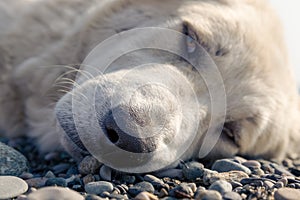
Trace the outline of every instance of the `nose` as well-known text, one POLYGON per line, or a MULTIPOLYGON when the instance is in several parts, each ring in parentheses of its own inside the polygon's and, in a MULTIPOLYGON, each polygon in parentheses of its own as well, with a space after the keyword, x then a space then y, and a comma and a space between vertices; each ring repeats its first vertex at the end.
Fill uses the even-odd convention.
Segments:
POLYGON ((121 129, 115 121, 112 113, 111 112, 107 118, 106 117, 105 124, 105 131, 104 129, 105 134, 109 141, 118 147, 126 151, 134 153, 149 153, 155 151, 157 147, 158 138, 154 136, 141 138, 132 136, 130 133, 127 133, 121 129))

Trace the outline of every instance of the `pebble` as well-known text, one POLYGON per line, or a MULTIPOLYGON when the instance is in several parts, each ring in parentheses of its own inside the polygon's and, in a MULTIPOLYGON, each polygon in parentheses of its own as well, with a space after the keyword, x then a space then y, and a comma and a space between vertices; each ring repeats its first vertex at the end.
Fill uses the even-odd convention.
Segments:
POLYGON ((96 195, 92 194, 89 194, 85 196, 85 200, 107 200, 107 198, 102 198, 96 195))
POLYGON ((19 177, 26 180, 27 179, 33 178, 35 176, 31 173, 27 172, 23 172, 19 177))
POLYGON ((228 193, 223 194, 223 200, 242 200, 242 198, 238 193, 234 192, 226 192, 228 193))
POLYGON ((285 185, 281 182, 276 182, 278 183, 275 183, 274 187, 279 188, 283 188, 284 186, 285 185))
POLYGON ((0 176, 0 199, 7 199, 15 197, 24 193, 28 190, 28 184, 23 180, 17 177, 11 176, 0 176))
POLYGON ((291 173, 282 166, 279 165, 275 163, 272 163, 269 165, 275 169, 275 173, 280 175, 284 175, 293 176, 293 174, 291 173))
POLYGON ((48 171, 45 175, 44 177, 47 178, 55 178, 56 177, 54 173, 52 171, 48 171))
POLYGON ((82 178, 82 180, 85 186, 87 183, 94 182, 95 182, 95 179, 93 175, 91 174, 89 174, 85 176, 82 178))
POLYGON ((282 182, 285 187, 288 183, 288 179, 285 177, 282 178, 278 181, 281 182, 282 182))
POLYGON ((236 162, 232 161, 228 159, 223 159, 215 161, 212 167, 212 171, 213 170, 220 172, 238 171, 242 171, 248 174, 248 175, 251 174, 251 170, 243 165, 236 162))
POLYGON ((233 188, 240 187, 244 186, 239 182, 235 181, 232 181, 230 182, 233 188))
POLYGON ((41 177, 37 177, 37 178, 28 179, 26 180, 27 184, 31 187, 39 188, 45 186, 45 184, 48 179, 46 178, 41 177))
POLYGON ((107 165, 102 165, 100 169, 99 174, 102 179, 106 181, 111 181, 112 177, 111 179, 112 175, 112 169, 106 166, 107 165))
POLYGON ((45 182, 45 186, 57 186, 66 187, 67 185, 67 183, 65 179, 63 178, 50 178, 45 182))
POLYGON ((144 181, 139 183, 138 183, 130 187, 129 186, 128 192, 131 196, 135 196, 140 193, 144 191, 151 192, 149 193, 154 193, 155 190, 152 184, 148 182, 144 181))
POLYGON ((148 192, 142 192, 138 194, 134 199, 135 200, 158 200, 158 198, 154 195, 148 192))
POLYGON ((28 196, 28 200, 51 200, 55 199, 72 200, 84 200, 84 197, 77 192, 73 190, 67 188, 57 187, 52 186, 50 187, 45 187, 29 194, 28 196))
POLYGON ((78 168, 79 173, 82 174, 86 175, 88 174, 92 174, 96 173, 99 168, 101 165, 101 164, 97 159, 92 156, 88 156, 84 157, 82 161, 79 163, 78 168))
POLYGON ((215 190, 222 194, 229 192, 233 191, 232 190, 232 185, 226 181, 221 180, 214 182, 209 188, 209 190, 215 190))
POLYGON ((68 169, 66 174, 68 175, 72 175, 79 174, 78 168, 77 165, 73 165, 68 169))
POLYGON ((219 173, 213 172, 210 170, 206 170, 203 177, 203 180, 205 184, 211 184, 215 182, 216 181, 220 180, 224 180, 230 182, 234 181, 239 182, 243 179, 245 178, 249 178, 249 177, 245 172, 239 171, 234 171, 219 173))
POLYGON ((26 158, 20 153, 14 149, 0 142, 0 175, 5 175, 18 176, 22 174, 23 172, 27 172, 28 170, 28 162, 26 158))
POLYGON ((122 183, 133 184, 136 180, 135 176, 124 174, 120 177, 120 180, 122 183))
POLYGON ((274 196, 275 200, 287 200, 300 199, 300 191, 296 189, 290 188, 282 188, 280 189, 279 189, 275 192, 274 196))
POLYGON ((250 160, 243 162, 242 165, 247 166, 245 167, 256 169, 261 168, 261 164, 257 161, 253 160, 250 160))
POLYGON ((161 198, 167 196, 168 196, 169 193, 168 192, 165 188, 162 188, 159 193, 158 197, 161 198))
POLYGON ((239 156, 235 156, 233 160, 241 164, 247 161, 246 159, 239 156))
POLYGON ((96 182, 91 182, 85 185, 85 187, 84 187, 86 192, 90 194, 97 194, 99 195, 106 191, 108 192, 112 192, 113 190, 113 185, 109 182, 103 181, 100 181, 96 182))
POLYGON ((70 164, 66 163, 60 163, 60 164, 53 166, 52 169, 54 174, 59 174, 65 172, 70 168, 70 164))
POLYGON ((179 180, 183 179, 183 173, 182 169, 167 169, 169 170, 158 171, 160 172, 155 172, 154 175, 160 178, 168 177, 174 179, 179 179, 179 180))
POLYGON ((206 190, 208 191, 204 191, 200 193, 198 194, 200 195, 196 195, 198 196, 194 198, 197 200, 222 200, 222 197, 220 193, 214 190, 206 190))
POLYGON ((204 169, 204 165, 198 162, 192 161, 194 162, 185 163, 182 170, 183 175, 187 180, 192 181, 197 179, 203 177, 204 169))
POLYGON ((270 181, 266 181, 268 180, 264 181, 264 186, 268 189, 270 189, 274 187, 274 183, 273 183, 270 181))
POLYGON ((162 188, 164 184, 164 182, 160 179, 152 175, 148 174, 144 176, 144 180, 151 183, 154 187, 155 188, 162 188))
POLYGON ((187 183, 182 183, 174 188, 169 192, 170 196, 178 198, 190 198, 194 196, 194 193, 191 188, 187 183))

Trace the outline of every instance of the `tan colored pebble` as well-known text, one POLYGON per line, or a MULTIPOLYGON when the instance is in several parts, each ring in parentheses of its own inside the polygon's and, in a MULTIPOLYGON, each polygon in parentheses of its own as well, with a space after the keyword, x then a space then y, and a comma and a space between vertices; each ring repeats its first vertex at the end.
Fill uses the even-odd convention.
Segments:
POLYGON ((300 199, 300 191, 296 189, 290 188, 281 188, 277 190, 274 195, 275 200, 296 200, 300 199))
POLYGON ((50 187, 45 187, 38 190, 29 194, 28 196, 28 200, 52 200, 56 199, 65 200, 84 200, 84 197, 77 192, 73 190, 67 188, 52 186, 50 187))
POLYGON ((85 186, 87 183, 94 182, 95 181, 94 176, 91 174, 89 174, 85 176, 82 178, 82 180, 85 186))
POLYGON ((160 198, 167 196, 168 196, 168 193, 166 189, 162 188, 160 191, 159 195, 157 196, 160 198))
POLYGON ((138 194, 134 199, 135 200, 158 200, 157 196, 154 195, 148 192, 142 192, 138 194))
POLYGON ((17 177, 13 176, 0 176, 0 199, 8 199, 13 198, 25 193, 28 189, 28 187, 27 183, 23 180, 17 177))
POLYGON ((238 182, 243 179, 245 178, 249 178, 249 177, 245 172, 239 171, 229 171, 231 172, 215 173, 205 174, 203 179, 205 183, 211 184, 219 180, 224 180, 229 182, 233 181, 237 181, 238 182))
POLYGON ((222 200, 222 197, 220 193, 216 191, 212 190, 205 190, 207 191, 200 192, 198 196, 197 194, 197 197, 194 198, 197 200, 205 200, 209 199, 218 200, 222 200))

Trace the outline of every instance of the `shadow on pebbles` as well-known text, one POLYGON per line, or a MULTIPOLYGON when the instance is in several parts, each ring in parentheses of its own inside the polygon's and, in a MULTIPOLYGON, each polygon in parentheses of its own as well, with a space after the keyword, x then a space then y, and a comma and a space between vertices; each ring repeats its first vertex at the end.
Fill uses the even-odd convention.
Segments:
POLYGON ((285 159, 282 163, 277 163, 261 159, 253 160, 249 160, 239 157, 217 160, 210 168, 206 168, 203 164, 193 161, 182 163, 174 169, 170 169, 149 174, 128 174, 115 171, 101 164, 97 160, 90 156, 85 157, 80 163, 76 163, 73 159, 63 152, 51 152, 42 156, 38 154, 31 140, 24 138, 19 138, 12 140, 1 139, 0 148, 0 199, 35 200, 51 200, 55 199, 74 200, 128 199, 145 200, 166 199, 191 199, 208 200, 210 199, 219 200, 266 199, 284 200, 291 199, 300 199, 300 158, 285 159))

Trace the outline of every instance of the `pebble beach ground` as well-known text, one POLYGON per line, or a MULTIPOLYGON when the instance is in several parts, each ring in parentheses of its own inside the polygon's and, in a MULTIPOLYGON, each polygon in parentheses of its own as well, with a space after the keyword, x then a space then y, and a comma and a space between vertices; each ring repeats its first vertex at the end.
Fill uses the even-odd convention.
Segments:
POLYGON ((268 199, 282 200, 289 199, 300 199, 300 158, 285 159, 282 163, 277 163, 261 159, 253 160, 249 160, 239 157, 217 160, 211 167, 207 168, 202 164, 196 161, 192 161, 180 164, 177 168, 149 174, 128 174, 117 172, 103 165, 91 156, 87 156, 78 164, 64 152, 51 152, 45 155, 40 156, 32 143, 31 139, 23 138, 9 140, 1 138, 0 147, 0 199, 35 200, 53 199, 76 200, 129 199, 145 200, 166 199, 186 199, 217 200, 268 199))

